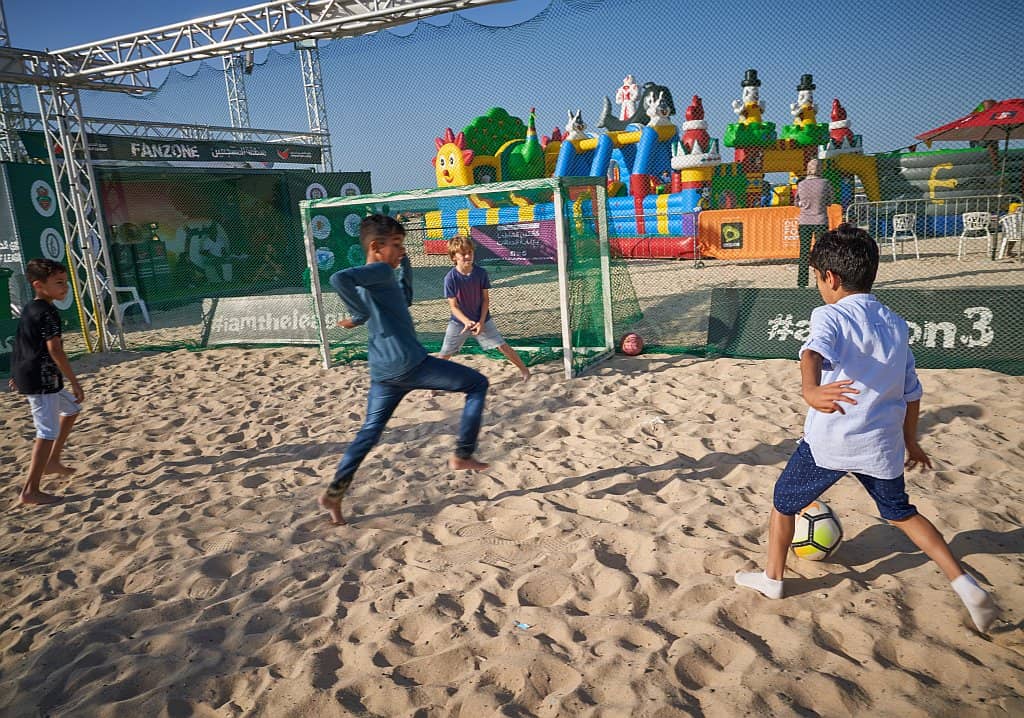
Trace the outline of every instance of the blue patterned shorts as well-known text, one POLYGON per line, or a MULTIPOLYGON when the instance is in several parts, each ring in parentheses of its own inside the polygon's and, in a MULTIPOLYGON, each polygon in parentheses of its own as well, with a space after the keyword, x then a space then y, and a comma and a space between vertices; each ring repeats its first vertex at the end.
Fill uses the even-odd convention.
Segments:
MULTIPOLYGON (((773 503, 776 510, 785 515, 794 515, 820 496, 849 472, 822 468, 816 464, 808 444, 802 439, 775 485, 773 503)), ((917 514, 916 508, 909 502, 903 475, 891 480, 878 479, 864 474, 853 473, 874 500, 881 516, 889 521, 900 521, 917 514)))

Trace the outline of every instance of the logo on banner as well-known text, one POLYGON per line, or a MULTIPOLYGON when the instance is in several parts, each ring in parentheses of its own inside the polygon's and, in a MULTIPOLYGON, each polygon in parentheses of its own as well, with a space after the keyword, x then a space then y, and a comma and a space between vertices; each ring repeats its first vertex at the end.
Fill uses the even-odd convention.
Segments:
POLYGON ((720 240, 722 249, 742 249, 743 245, 743 222, 729 222, 722 223, 720 228, 721 236, 720 240))
POLYGON ((335 254, 328 248, 324 247, 320 247, 316 249, 315 255, 318 268, 322 271, 327 271, 333 268, 335 261, 335 254))
POLYGON ((356 196, 362 194, 360 187, 356 184, 352 182, 346 182, 341 189, 340 196, 345 197, 356 196))
POLYGON ((286 148, 282 150, 277 150, 276 153, 279 158, 283 160, 288 160, 290 156, 291 152, 290 148, 286 148))
POLYGON ((54 191, 50 184, 43 180, 36 180, 32 185, 30 190, 32 203, 37 213, 44 217, 49 217, 53 215, 56 210, 57 203, 54 195, 54 191))
POLYGON ((326 198, 328 194, 327 190, 322 184, 314 182, 307 186, 305 194, 307 200, 316 200, 326 198))
POLYGON ((352 237, 359 237, 360 225, 362 221, 362 217, 359 214, 351 213, 344 218, 344 229, 347 234, 352 237))
POLYGON ((311 218, 310 222, 313 236, 317 239, 322 240, 326 239, 330 236, 331 230, 331 225, 329 220, 323 215, 317 215, 311 218))
POLYGON ((52 228, 46 228, 40 236, 40 246, 42 255, 47 259, 58 262, 63 262, 65 255, 65 243, 63 238, 58 231, 52 228))

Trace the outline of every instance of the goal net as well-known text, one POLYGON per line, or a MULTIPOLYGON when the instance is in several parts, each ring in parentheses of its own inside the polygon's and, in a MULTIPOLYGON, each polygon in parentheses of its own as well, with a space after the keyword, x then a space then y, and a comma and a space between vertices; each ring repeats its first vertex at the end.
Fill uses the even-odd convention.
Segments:
MULTIPOLYGON (((346 310, 328 282, 332 273, 366 262, 357 232, 362 218, 377 212, 395 217, 406 229, 406 249, 412 265, 414 303, 410 308, 420 340, 429 351, 439 350, 450 315, 443 288, 445 275, 452 267, 446 244, 455 234, 470 237, 475 245, 475 262, 489 272, 492 315, 505 340, 530 363, 561 358, 567 378, 578 375, 614 352, 616 329, 638 319, 640 309, 626 270, 616 268, 610 259, 604 186, 602 178, 553 178, 462 187, 429 189, 389 194, 368 194, 301 202, 311 294, 324 364, 365 356, 366 329, 346 330, 335 326, 346 310)), ((475 348, 474 341, 467 341, 465 350, 475 348)))

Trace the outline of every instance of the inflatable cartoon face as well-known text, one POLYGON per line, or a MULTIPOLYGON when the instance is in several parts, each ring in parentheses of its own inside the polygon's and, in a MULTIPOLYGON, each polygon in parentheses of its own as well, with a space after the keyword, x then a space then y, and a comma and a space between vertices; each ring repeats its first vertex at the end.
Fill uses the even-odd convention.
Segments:
POLYGON ((447 187, 468 185, 473 183, 472 163, 475 155, 472 150, 465 149, 465 139, 462 131, 455 135, 451 128, 447 128, 443 138, 435 138, 437 153, 433 161, 438 187, 447 187))
POLYGON ((745 104, 758 104, 759 100, 759 87, 752 85, 742 87, 742 99, 745 104))
POLYGON ((809 90, 799 90, 798 93, 797 105, 801 107, 807 106, 811 106, 814 104, 813 95, 813 91, 809 90))

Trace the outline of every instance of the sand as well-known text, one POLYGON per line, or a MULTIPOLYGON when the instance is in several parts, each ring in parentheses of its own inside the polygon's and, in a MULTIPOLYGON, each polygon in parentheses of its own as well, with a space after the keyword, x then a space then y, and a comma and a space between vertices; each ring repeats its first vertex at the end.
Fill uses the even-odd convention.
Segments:
MULTIPOLYGON (((88 395, 85 413, 65 455, 79 475, 43 483, 67 499, 57 507, 8 509, 0 523, 0 714, 14 716, 659 716, 1024 716, 1023 379, 981 370, 923 370, 922 445, 937 459, 936 471, 909 475, 910 495, 1006 611, 989 636, 979 635, 940 572, 881 519, 854 479, 843 480, 825 496, 842 518, 847 537, 831 562, 790 561, 786 600, 772 601, 733 585, 733 572, 754 567, 762 559, 771 487, 799 437, 804 414, 795 362, 657 357, 615 358, 581 379, 565 382, 559 364, 540 365, 524 388, 511 366, 477 356, 464 359, 493 378, 479 456, 494 463, 486 473, 454 473, 445 468, 461 403, 457 397, 418 392, 401 404, 381 444, 368 458, 345 504, 352 525, 332 528, 314 503, 345 445, 361 423, 368 380, 364 363, 322 371, 313 347, 89 356, 75 362, 88 395)), ((0 471, 8 505, 16 498, 34 434, 23 398, 0 396, 0 471)))

